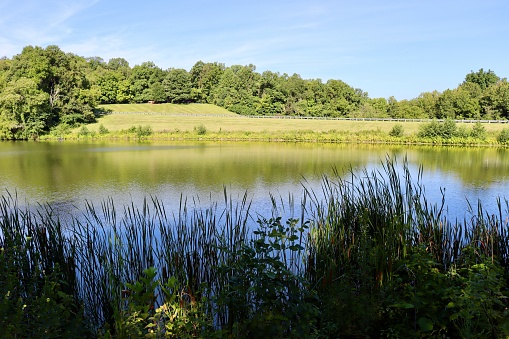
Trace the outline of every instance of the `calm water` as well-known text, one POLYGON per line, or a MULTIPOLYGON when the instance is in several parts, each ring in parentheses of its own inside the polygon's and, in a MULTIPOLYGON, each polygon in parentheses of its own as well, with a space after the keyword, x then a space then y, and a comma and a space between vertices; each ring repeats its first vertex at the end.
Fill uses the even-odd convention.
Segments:
POLYGON ((239 199, 246 191, 253 204, 253 210, 265 214, 271 209, 269 193, 286 201, 291 194, 298 204, 303 194, 303 185, 319 192, 322 175, 332 175, 333 168, 337 168, 340 173, 377 168, 386 156, 396 156, 400 162, 406 156, 412 170, 416 172, 419 166, 423 166, 423 181, 429 200, 437 202, 441 199, 440 188, 445 188, 449 217, 458 218, 468 217, 466 198, 475 204, 479 198, 487 208, 495 212, 496 196, 509 197, 509 150, 490 148, 453 148, 429 147, 301 144, 285 143, 172 142, 160 143, 92 143, 67 141, 62 143, 38 142, 0 142, 0 188, 4 194, 16 192, 20 201, 31 205, 48 203, 58 210, 71 213, 88 201, 98 203, 112 197, 116 204, 140 203, 143 198, 154 196, 162 200, 169 210, 177 212, 181 194, 200 206, 207 207, 213 202, 221 203, 224 199, 223 186, 234 199, 239 199))

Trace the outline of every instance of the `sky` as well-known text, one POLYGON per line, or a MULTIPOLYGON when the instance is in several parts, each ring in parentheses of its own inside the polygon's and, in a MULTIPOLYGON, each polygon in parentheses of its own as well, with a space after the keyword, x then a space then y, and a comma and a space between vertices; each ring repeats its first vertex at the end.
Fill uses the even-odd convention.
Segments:
POLYGON ((227 66, 254 64, 259 74, 266 70, 291 75, 295 73, 306 79, 340 79, 353 87, 362 89, 372 98, 393 96, 399 100, 416 98, 423 92, 456 88, 471 71, 492 69, 501 78, 509 78, 509 0, 349 0, 288 0, 225 1, 187 0, 183 1, 75 0, 0 0, 0 56, 11 58, 28 45, 44 47, 57 44, 63 51, 86 57, 100 57, 106 61, 118 57, 126 59, 131 67, 146 61, 152 61, 162 69, 183 68, 189 71, 197 61, 223 63, 227 66))

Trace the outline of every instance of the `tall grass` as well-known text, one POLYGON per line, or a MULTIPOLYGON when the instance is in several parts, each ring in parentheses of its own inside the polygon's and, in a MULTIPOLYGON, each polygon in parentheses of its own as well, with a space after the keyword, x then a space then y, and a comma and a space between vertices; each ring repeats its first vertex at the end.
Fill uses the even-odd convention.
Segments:
POLYGON ((15 195, 3 196, 0 202, 0 264, 5 273, 0 279, 0 291, 4 297, 0 306, 0 327, 4 326, 9 334, 27 336, 45 326, 60 334, 91 336, 107 335, 121 337, 128 333, 127 322, 143 318, 143 331, 171 320, 162 316, 158 307, 172 301, 178 310, 200 304, 200 312, 182 323, 183 328, 199 318, 208 323, 194 328, 192 334, 213 327, 217 335, 251 335, 255 333, 271 335, 312 335, 356 335, 378 332, 396 305, 411 305, 407 303, 387 303, 387 299, 403 286, 416 287, 401 283, 402 272, 410 272, 416 254, 424 252, 436 272, 449 272, 458 267, 469 268, 486 260, 504 269, 506 278, 509 266, 508 201, 498 199, 498 215, 488 215, 479 201, 471 219, 452 222, 447 218, 444 202, 430 205, 421 181, 422 168, 414 179, 406 162, 400 165, 388 157, 380 169, 368 170, 343 176, 323 177, 321 192, 306 191, 302 199, 300 220, 291 218, 286 222, 276 215, 284 200, 270 196, 274 209, 272 216, 261 216, 252 211, 246 194, 239 202, 230 198, 225 189, 224 200, 206 209, 196 208, 199 204, 182 196, 179 211, 168 213, 162 200, 154 197, 145 199, 141 205, 129 204, 119 209, 111 199, 96 205, 90 201, 83 212, 63 225, 49 207, 21 208, 15 195), (50 300, 58 306, 57 322, 41 321, 40 314, 45 312, 43 300, 50 300), (144 311, 131 318, 136 299, 150 304, 144 311), (145 281, 140 291, 133 290, 134 283, 145 281), (149 268, 155 268, 155 277, 148 277, 149 268), (264 331, 278 321, 274 331, 264 331))

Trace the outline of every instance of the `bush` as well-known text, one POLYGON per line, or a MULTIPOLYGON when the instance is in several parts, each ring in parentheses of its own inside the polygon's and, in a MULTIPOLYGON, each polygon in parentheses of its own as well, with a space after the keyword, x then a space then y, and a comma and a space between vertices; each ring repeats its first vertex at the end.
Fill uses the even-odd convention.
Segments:
POLYGON ((457 135, 457 127, 454 120, 447 119, 443 122, 439 122, 435 120, 427 124, 421 125, 418 132, 418 137, 427 138, 433 138, 440 137, 445 139, 449 139, 457 135))
POLYGON ((105 127, 104 126, 102 123, 99 127, 98 132, 101 136, 102 135, 109 133, 109 130, 105 127))
POLYGON ((194 131, 199 135, 204 135, 208 132, 207 131, 206 127, 202 124, 199 125, 194 127, 194 131))
POLYGON ((477 138, 484 140, 485 139, 487 135, 485 127, 479 122, 476 122, 473 127, 470 134, 472 137, 477 138))
POLYGON ((149 136, 153 134, 152 126, 148 125, 143 126, 139 125, 136 129, 137 136, 140 138, 149 136))
POLYGON ((89 135, 90 135, 90 131, 89 130, 86 126, 82 126, 78 132, 78 136, 82 136, 85 137, 89 135))
POLYGON ((395 124, 397 125, 394 125, 389 133, 390 136, 395 137, 402 137, 404 133, 403 128, 404 127, 400 124, 395 124))
POLYGON ((508 144, 509 142, 509 129, 505 128, 504 128, 497 137, 497 141, 501 144, 508 144))
POLYGON ((64 123, 60 124, 51 129, 50 134, 56 137, 62 137, 68 134, 70 134, 71 130, 71 127, 68 125, 64 123))
POLYGON ((143 126, 140 125, 136 126, 131 126, 127 131, 127 133, 135 133, 138 137, 139 138, 146 137, 152 135, 153 133, 152 127, 149 125, 147 125, 143 126))

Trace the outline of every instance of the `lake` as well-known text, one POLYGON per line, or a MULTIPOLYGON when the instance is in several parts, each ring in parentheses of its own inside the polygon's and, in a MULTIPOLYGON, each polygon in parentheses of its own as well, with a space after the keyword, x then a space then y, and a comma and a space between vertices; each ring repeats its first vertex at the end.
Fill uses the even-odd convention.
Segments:
POLYGON ((496 197, 506 197, 509 187, 509 150, 501 148, 471 148, 449 147, 289 143, 221 142, 82 142, 67 141, 63 142, 0 142, 0 187, 3 195, 16 193, 21 205, 50 204, 56 211, 74 213, 88 201, 97 204, 111 197, 117 206, 132 203, 139 204, 145 198, 158 197, 169 211, 178 211, 181 196, 187 197, 188 203, 207 208, 212 202, 224 202, 224 188, 234 200, 240 200, 245 192, 252 203, 252 211, 267 215, 271 210, 271 194, 286 203, 293 197, 298 206, 305 187, 320 193, 323 175, 332 176, 334 167, 342 175, 347 175, 350 170, 357 173, 366 168, 370 170, 380 168, 386 156, 396 157, 400 166, 406 156, 415 178, 420 165, 423 170, 422 182, 426 188, 427 198, 432 202, 441 202, 440 188, 444 188, 450 219, 469 217, 467 199, 475 206, 479 198, 491 213, 496 213, 496 197))

